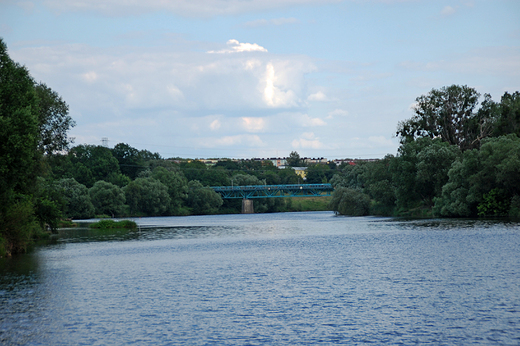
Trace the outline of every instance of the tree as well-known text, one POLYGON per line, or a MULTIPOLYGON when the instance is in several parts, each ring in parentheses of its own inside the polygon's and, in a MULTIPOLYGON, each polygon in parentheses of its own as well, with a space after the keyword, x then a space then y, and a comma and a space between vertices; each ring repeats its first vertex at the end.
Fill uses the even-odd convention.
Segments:
POLYGON ((5 43, 0 38, 0 202, 0 254, 9 255, 18 252, 24 251, 38 230, 38 226, 34 216, 34 202, 31 196, 36 186, 36 179, 39 172, 39 165, 40 155, 37 149, 39 139, 38 126, 38 102, 34 87, 34 82, 26 69, 10 59, 5 43))
POLYGON ((159 181, 167 187, 167 191, 170 198, 170 204, 169 213, 173 215, 179 214, 181 208, 184 201, 187 197, 188 187, 188 183, 185 177, 179 172, 170 171, 163 167, 156 167, 151 174, 153 178, 159 181))
POLYGON ((221 167, 228 171, 239 171, 240 169, 240 165, 236 162, 229 159, 223 159, 225 160, 220 160, 212 167, 216 168, 221 167))
POLYGON ((299 167, 302 165, 302 161, 299 154, 295 151, 292 151, 287 159, 287 165, 291 167, 299 167))
POLYGON ((393 176, 390 168, 392 163, 396 158, 391 155, 387 155, 384 159, 365 163, 365 169, 361 174, 360 180, 364 182, 364 187, 363 192, 370 196, 374 202, 371 206, 371 214, 388 216, 393 215, 396 202, 395 189, 393 176))
POLYGON ((495 104, 498 109, 499 116, 495 124, 494 123, 493 135, 496 136, 506 135, 512 133, 517 134, 515 135, 520 136, 520 92, 517 91, 511 94, 506 92, 502 97, 500 104, 495 104))
POLYGON ((496 138, 489 138, 483 141, 480 150, 465 151, 462 160, 455 162, 449 171, 449 179, 442 190, 442 196, 435 200, 435 210, 438 215, 452 217, 483 216, 503 216, 509 214, 516 215, 518 206, 517 202, 520 194, 520 140, 514 133, 496 138))
POLYGON ((435 197, 439 197, 441 194, 442 187, 448 180, 448 172, 454 162, 459 155, 457 146, 451 146, 439 139, 421 138, 414 142, 409 142, 402 145, 399 149, 399 155, 391 163, 390 168, 393 174, 392 179, 395 185, 396 203, 400 213, 406 213, 412 209, 421 208, 431 208, 435 197))
POLYGON ((259 180, 256 176, 251 175, 242 173, 239 173, 234 175, 233 176, 231 180, 235 186, 239 186, 260 185, 264 185, 267 183, 264 181, 259 180))
POLYGON ((25 250, 31 239, 37 236, 42 227, 38 227, 36 219, 43 225, 48 224, 54 227, 60 215, 58 203, 44 195, 39 195, 38 176, 43 174, 44 161, 43 156, 66 148, 69 143, 66 132, 74 123, 67 113, 67 106, 58 95, 43 84, 36 85, 26 68, 10 60, 5 43, 0 38, 0 208, 0 253, 9 254, 25 250))
POLYGON ((67 149, 73 140, 68 138, 67 132, 70 128, 75 126, 75 123, 68 114, 68 106, 58 94, 41 82, 34 87, 38 98, 39 118, 39 130, 40 136, 38 146, 39 150, 45 155, 50 155, 67 149))
POLYGON ((63 214, 67 217, 75 219, 86 219, 94 217, 95 213, 95 209, 90 197, 89 191, 85 185, 78 183, 74 178, 65 178, 57 181, 56 186, 61 193, 65 201, 63 210, 63 214))
POLYGON ((117 143, 112 150, 112 154, 118 161, 121 173, 124 174, 133 180, 136 178, 138 173, 145 168, 143 163, 142 158, 139 154, 139 150, 128 145, 124 143, 117 143))
POLYGON ((288 167, 281 169, 277 172, 280 178, 281 182, 281 184, 297 184, 300 182, 300 178, 292 168, 288 167))
POLYGON ((72 165, 70 166, 72 170, 71 175, 79 182, 90 188, 96 182, 102 180, 108 181, 111 175, 116 174, 116 178, 120 173, 118 161, 112 154, 111 150, 103 146, 83 145, 79 145, 69 150, 69 157, 72 165))
POLYGON ((310 184, 317 184, 326 183, 331 176, 330 175, 331 170, 329 165, 319 164, 316 164, 309 166, 306 171, 306 182, 310 184))
POLYGON ((125 194, 121 188, 111 183, 100 180, 95 183, 92 188, 89 189, 89 194, 95 208, 96 214, 107 215, 114 217, 122 216, 124 212, 125 194))
POLYGON ((221 196, 212 189, 208 187, 204 187, 199 181, 195 180, 188 183, 188 187, 189 187, 187 204, 192 210, 192 214, 213 214, 217 212, 219 207, 223 204, 221 196))
POLYGON ((365 194, 361 191, 357 189, 353 189, 344 187, 339 187, 333 192, 333 196, 329 206, 336 213, 341 215, 356 216, 363 216, 369 214, 370 204, 370 200, 369 196, 365 194))
POLYGON ((168 188, 158 180, 151 177, 145 178, 138 178, 131 182, 125 187, 124 192, 126 196, 126 201, 130 208, 130 212, 134 215, 143 214, 147 216, 157 216, 163 214, 169 210, 171 199, 168 193, 168 188))
MULTIPOLYGON (((492 128, 492 120, 487 112, 476 112, 480 95, 476 90, 467 86, 453 85, 439 89, 432 89, 428 94, 417 97, 414 109, 415 115, 410 119, 398 124, 397 136, 401 137, 401 143, 406 143, 422 137, 439 138, 452 145, 457 145, 461 150, 465 150, 478 147, 482 139, 490 135, 492 128)), ((486 101, 490 103, 490 96, 486 94, 486 101)))
POLYGON ((39 138, 38 129, 38 100, 34 88, 34 82, 25 68, 12 61, 7 53, 7 48, 4 42, 0 39, 0 198, 4 207, 9 206, 13 193, 28 193, 34 185, 37 174, 37 164, 39 157, 36 150, 39 138))

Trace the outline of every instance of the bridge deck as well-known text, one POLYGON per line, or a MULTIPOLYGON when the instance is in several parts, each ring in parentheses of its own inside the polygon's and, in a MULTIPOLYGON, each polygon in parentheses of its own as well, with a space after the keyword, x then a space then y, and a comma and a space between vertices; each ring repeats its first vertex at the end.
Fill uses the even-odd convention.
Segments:
POLYGON ((238 186, 217 186, 211 187, 213 190, 220 194, 222 198, 228 199, 235 198, 247 199, 256 198, 292 197, 301 197, 316 196, 314 197, 330 196, 333 189, 332 184, 287 184, 285 185, 260 185, 238 186))

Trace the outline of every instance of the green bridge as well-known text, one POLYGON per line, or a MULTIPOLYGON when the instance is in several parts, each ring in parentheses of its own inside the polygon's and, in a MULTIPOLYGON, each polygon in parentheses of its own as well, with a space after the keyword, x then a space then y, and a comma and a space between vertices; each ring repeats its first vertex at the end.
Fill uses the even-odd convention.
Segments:
POLYGON ((264 198, 287 197, 317 197, 330 196, 333 190, 332 184, 286 184, 284 185, 260 185, 238 186, 217 186, 211 187, 214 191, 220 194, 223 199, 243 199, 264 198))

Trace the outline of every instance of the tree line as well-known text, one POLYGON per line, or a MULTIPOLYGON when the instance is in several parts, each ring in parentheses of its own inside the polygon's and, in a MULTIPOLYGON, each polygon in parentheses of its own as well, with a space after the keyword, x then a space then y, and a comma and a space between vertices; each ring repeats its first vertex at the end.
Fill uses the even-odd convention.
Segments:
POLYGON ((340 171, 330 182, 336 187, 330 207, 341 215, 382 215, 424 217, 520 217, 520 92, 504 93, 499 102, 492 101, 490 94, 485 94, 482 101, 480 95, 475 89, 465 86, 452 85, 431 91, 427 94, 417 98, 412 118, 399 123, 396 134, 400 140, 400 147, 396 156, 389 155, 379 161, 341 167, 340 171))
MULTIPOLYGON (((80 145, 70 148, 66 154, 47 156, 49 174, 40 182, 45 188, 47 198, 53 201, 63 217, 81 219, 103 216, 117 217, 126 216, 159 216, 228 213, 239 213, 241 209, 241 200, 222 200, 219 194, 213 191, 210 186, 272 185, 304 183, 303 179, 291 168, 277 169, 270 160, 241 160, 221 159, 215 165, 207 166, 203 161, 184 159, 164 159, 157 153, 136 149, 125 143, 120 143, 110 149, 102 146, 80 145)), ((307 183, 320 183, 329 181, 337 170, 335 164, 315 165, 308 168, 307 183)), ((255 199, 255 212, 272 212, 291 210, 291 199, 255 199)), ((296 160, 291 163, 302 165, 297 152, 292 152, 291 157, 296 160)))

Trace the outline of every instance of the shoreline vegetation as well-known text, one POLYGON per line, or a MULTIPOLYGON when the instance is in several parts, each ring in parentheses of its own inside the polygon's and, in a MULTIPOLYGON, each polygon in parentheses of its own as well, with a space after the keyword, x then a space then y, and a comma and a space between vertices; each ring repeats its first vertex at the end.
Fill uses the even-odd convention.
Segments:
POLYGON ((117 221, 109 219, 103 219, 105 220, 100 220, 100 221, 89 224, 88 228, 105 229, 136 229, 137 225, 135 221, 129 220, 123 220, 117 221))
POLYGON ((90 219, 98 215, 106 215, 110 218, 155 216, 176 216, 241 213, 241 200, 223 199, 210 186, 224 186, 300 184, 303 177, 296 173, 295 167, 305 168, 305 183, 331 183, 335 189, 332 197, 267 198, 254 200, 254 213, 333 210, 336 214, 356 216, 367 215, 421 217, 520 217, 520 92, 504 93, 499 103, 467 86, 454 85, 432 90, 416 99, 413 118, 398 123, 396 134, 400 141, 397 156, 389 155, 377 160, 345 160, 339 165, 332 161, 307 162, 294 151, 285 159, 286 165, 281 169, 268 159, 233 160, 224 158, 203 160, 174 157, 164 158, 147 150, 138 150, 125 143, 118 143, 113 148, 83 144, 74 146, 67 133, 75 125, 65 101, 55 91, 33 79, 26 68, 10 59, 4 42, 0 38, 0 144, 0 201, 0 258, 23 252, 36 240, 46 238, 59 227, 73 227, 72 219, 90 219))

